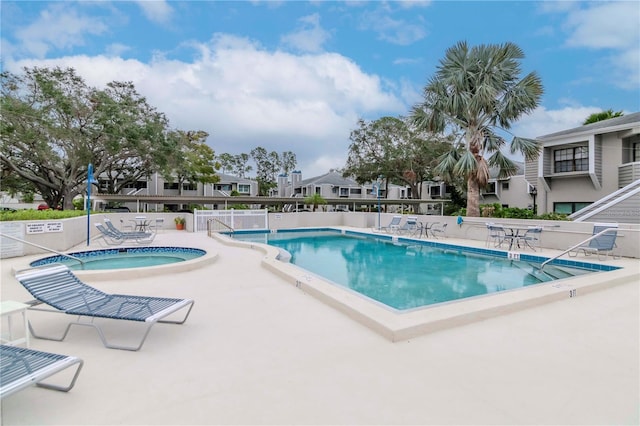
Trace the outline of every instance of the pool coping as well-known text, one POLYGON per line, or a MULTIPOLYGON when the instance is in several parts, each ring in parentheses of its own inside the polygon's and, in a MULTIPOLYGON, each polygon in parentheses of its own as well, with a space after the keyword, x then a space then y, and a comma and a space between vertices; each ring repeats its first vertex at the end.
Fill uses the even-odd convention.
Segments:
MULTIPOLYGON (((162 246, 172 248, 192 248, 205 251, 205 255, 189 260, 163 265, 157 265, 153 266, 121 269, 97 270, 74 270, 73 273, 82 279, 87 279, 93 281, 103 281, 115 279, 132 279, 164 275, 164 274, 182 272, 194 270, 214 263, 218 258, 218 253, 207 249, 196 247, 166 246, 162 246)), ((30 259, 18 263, 12 267, 12 272, 14 276, 17 271, 33 268, 29 265, 36 260, 30 259)), ((93 250, 84 250, 87 251, 96 251, 126 248, 139 249, 146 247, 134 246, 117 246, 119 247, 101 248, 97 248, 93 250)), ((149 246, 150 249, 159 248, 158 246, 149 246)))
MULTIPOLYGON (((623 266, 618 269, 552 281, 518 289, 413 309, 406 311, 395 311, 354 292, 339 286, 295 265, 278 260, 281 252, 275 247, 264 244, 239 241, 215 232, 212 237, 226 245, 249 248, 263 252, 262 266, 284 279, 299 289, 343 313, 393 342, 406 340, 430 333, 475 322, 552 302, 575 297, 621 284, 637 281, 639 272, 623 266)), ((341 227, 325 227, 328 229, 356 235, 358 234, 382 236, 374 232, 356 231, 341 227)), ((502 256, 508 256, 507 251, 495 250, 502 256)), ((411 238, 399 237, 404 241, 411 242, 411 238)), ((482 252, 488 249, 469 248, 482 252)), ((575 261, 563 260, 570 264, 575 261)), ((394 238, 390 235, 383 238, 394 238)), ((422 239, 420 243, 428 243, 422 239)), ((542 257, 534 256, 537 260, 542 257)), ((565 264, 562 260, 559 265, 565 264)), ((523 255, 522 260, 527 260, 523 255)))

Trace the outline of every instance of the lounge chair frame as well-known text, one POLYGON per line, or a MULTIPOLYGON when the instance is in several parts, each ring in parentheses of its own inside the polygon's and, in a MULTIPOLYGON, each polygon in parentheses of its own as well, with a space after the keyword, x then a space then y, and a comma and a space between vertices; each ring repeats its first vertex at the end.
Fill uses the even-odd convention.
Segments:
POLYGON ((73 388, 84 363, 82 359, 76 357, 56 354, 25 348, 1 344, 0 349, 1 378, 0 383, 0 399, 8 396, 33 385, 52 390, 67 392, 73 388), (44 382, 44 380, 62 371, 75 366, 76 370, 68 385, 60 385, 44 382))
POLYGON ((95 223, 96 228, 101 232, 100 238, 104 240, 107 245, 120 245, 127 241, 133 241, 139 244, 148 244, 152 242, 155 237, 156 233, 144 233, 136 231, 130 232, 123 232, 116 229, 115 231, 104 226, 99 223, 95 223))
POLYGON ((36 333, 29 319, 29 329, 34 337, 47 340, 60 341, 65 339, 71 327, 75 325, 92 327, 96 330, 105 347, 115 349, 138 351, 143 345, 153 325, 157 323, 184 324, 189 316, 195 301, 189 299, 183 299, 115 294, 108 294, 84 283, 64 265, 56 264, 16 272, 16 278, 36 299, 30 310, 62 313, 77 316, 77 320, 69 322, 61 337, 46 336, 36 333), (145 324, 143 335, 137 345, 123 345, 110 342, 106 337, 100 325, 94 321, 98 318, 131 321, 145 324), (178 320, 167 320, 166 317, 183 309, 187 310, 183 318, 178 320), (47 305, 54 309, 38 308, 40 304, 47 305))

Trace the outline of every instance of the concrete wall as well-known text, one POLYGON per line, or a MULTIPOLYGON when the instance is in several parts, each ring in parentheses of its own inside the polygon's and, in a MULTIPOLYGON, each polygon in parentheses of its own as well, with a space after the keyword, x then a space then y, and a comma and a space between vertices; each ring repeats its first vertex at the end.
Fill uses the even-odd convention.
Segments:
MULTIPOLYGON (((60 252, 66 252, 71 248, 87 241, 87 220, 86 216, 59 220, 44 220, 0 222, 0 233, 17 237, 25 241, 60 252), (45 226, 53 224, 57 226, 61 222, 61 232, 26 233, 28 228, 41 224, 45 226)), ((105 217, 112 221, 116 227, 121 228, 121 218, 126 225, 132 225, 132 220, 141 213, 97 213, 90 216, 91 222, 89 227, 90 239, 96 238, 100 234, 94 224, 103 222, 105 217)), ((2 258, 36 254, 50 252, 28 244, 19 243, 13 240, 0 237, 2 258)), ((143 213, 147 220, 154 224, 157 218, 163 218, 164 222, 160 229, 175 229, 174 217, 181 216, 186 218, 186 231, 193 231, 193 215, 189 213, 143 213)))
MULTIPOLYGON (((560 250, 567 249, 592 235, 593 222, 547 221, 536 220, 524 221, 511 219, 477 218, 465 218, 460 226, 456 222, 456 216, 417 215, 420 222, 436 222, 447 223, 447 237, 484 241, 487 235, 486 222, 509 224, 541 225, 545 227, 541 237, 541 247, 560 250)), ((283 229, 305 227, 346 226, 373 230, 378 227, 378 216, 383 227, 390 222, 393 214, 385 213, 334 212, 303 212, 299 213, 269 213, 269 228, 274 229, 283 229)), ((63 220, 63 232, 32 234, 24 234, 24 240, 59 251, 65 251, 86 241, 86 217, 63 220)), ((620 224, 617 241, 618 252, 626 257, 640 258, 640 224, 620 224)), ((175 230, 174 217, 183 215, 187 220, 187 232, 193 232, 193 215, 186 213, 179 214, 165 213, 146 213, 146 217, 151 220, 160 217, 164 218, 164 229, 175 230)), ((104 217, 108 217, 119 227, 121 217, 126 222, 138 215, 134 213, 112 213, 107 215, 101 214, 91 215, 91 238, 99 235, 93 223, 102 222, 104 217)), ((22 222, 0 222, 0 232, 5 233, 5 228, 24 228, 25 224, 39 221, 24 221, 22 222)), ((24 245, 24 255, 42 253, 47 251, 24 245)), ((3 246, 7 240, 2 239, 3 246)), ((445 242, 447 239, 438 239, 445 242)))

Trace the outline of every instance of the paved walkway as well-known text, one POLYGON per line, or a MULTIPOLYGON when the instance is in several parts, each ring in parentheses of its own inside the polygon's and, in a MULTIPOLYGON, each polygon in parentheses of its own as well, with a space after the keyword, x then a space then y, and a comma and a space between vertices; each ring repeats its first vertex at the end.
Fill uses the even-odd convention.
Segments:
MULTIPOLYGON (((75 388, 67 394, 31 387, 2 401, 2 425, 149 424, 617 424, 639 424, 640 389, 640 313, 638 284, 627 284, 394 344, 260 267, 261 252, 225 246, 202 235, 173 231, 160 234, 154 244, 195 246, 219 253, 219 259, 211 266, 187 272, 126 280, 108 280, 92 283, 105 291, 193 298, 197 301, 189 321, 183 326, 157 324, 140 352, 132 352, 104 349, 93 329, 75 328, 63 343, 33 339, 32 348, 79 356, 86 362, 75 388)), ((29 294, 11 277, 11 268, 25 259, 2 259, 1 300, 30 300, 29 294)), ((112 323, 109 329, 117 337, 127 337, 132 331, 128 324, 112 323)), ((44 327, 61 327, 64 317, 50 314, 45 319, 44 327)))

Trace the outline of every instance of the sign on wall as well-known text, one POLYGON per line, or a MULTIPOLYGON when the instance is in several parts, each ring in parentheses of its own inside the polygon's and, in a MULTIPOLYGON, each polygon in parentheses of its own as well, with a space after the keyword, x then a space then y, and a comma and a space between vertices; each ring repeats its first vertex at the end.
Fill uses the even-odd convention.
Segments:
POLYGON ((58 232, 63 232, 63 226, 62 222, 42 222, 40 223, 26 223, 26 233, 29 234, 51 233, 58 232))

